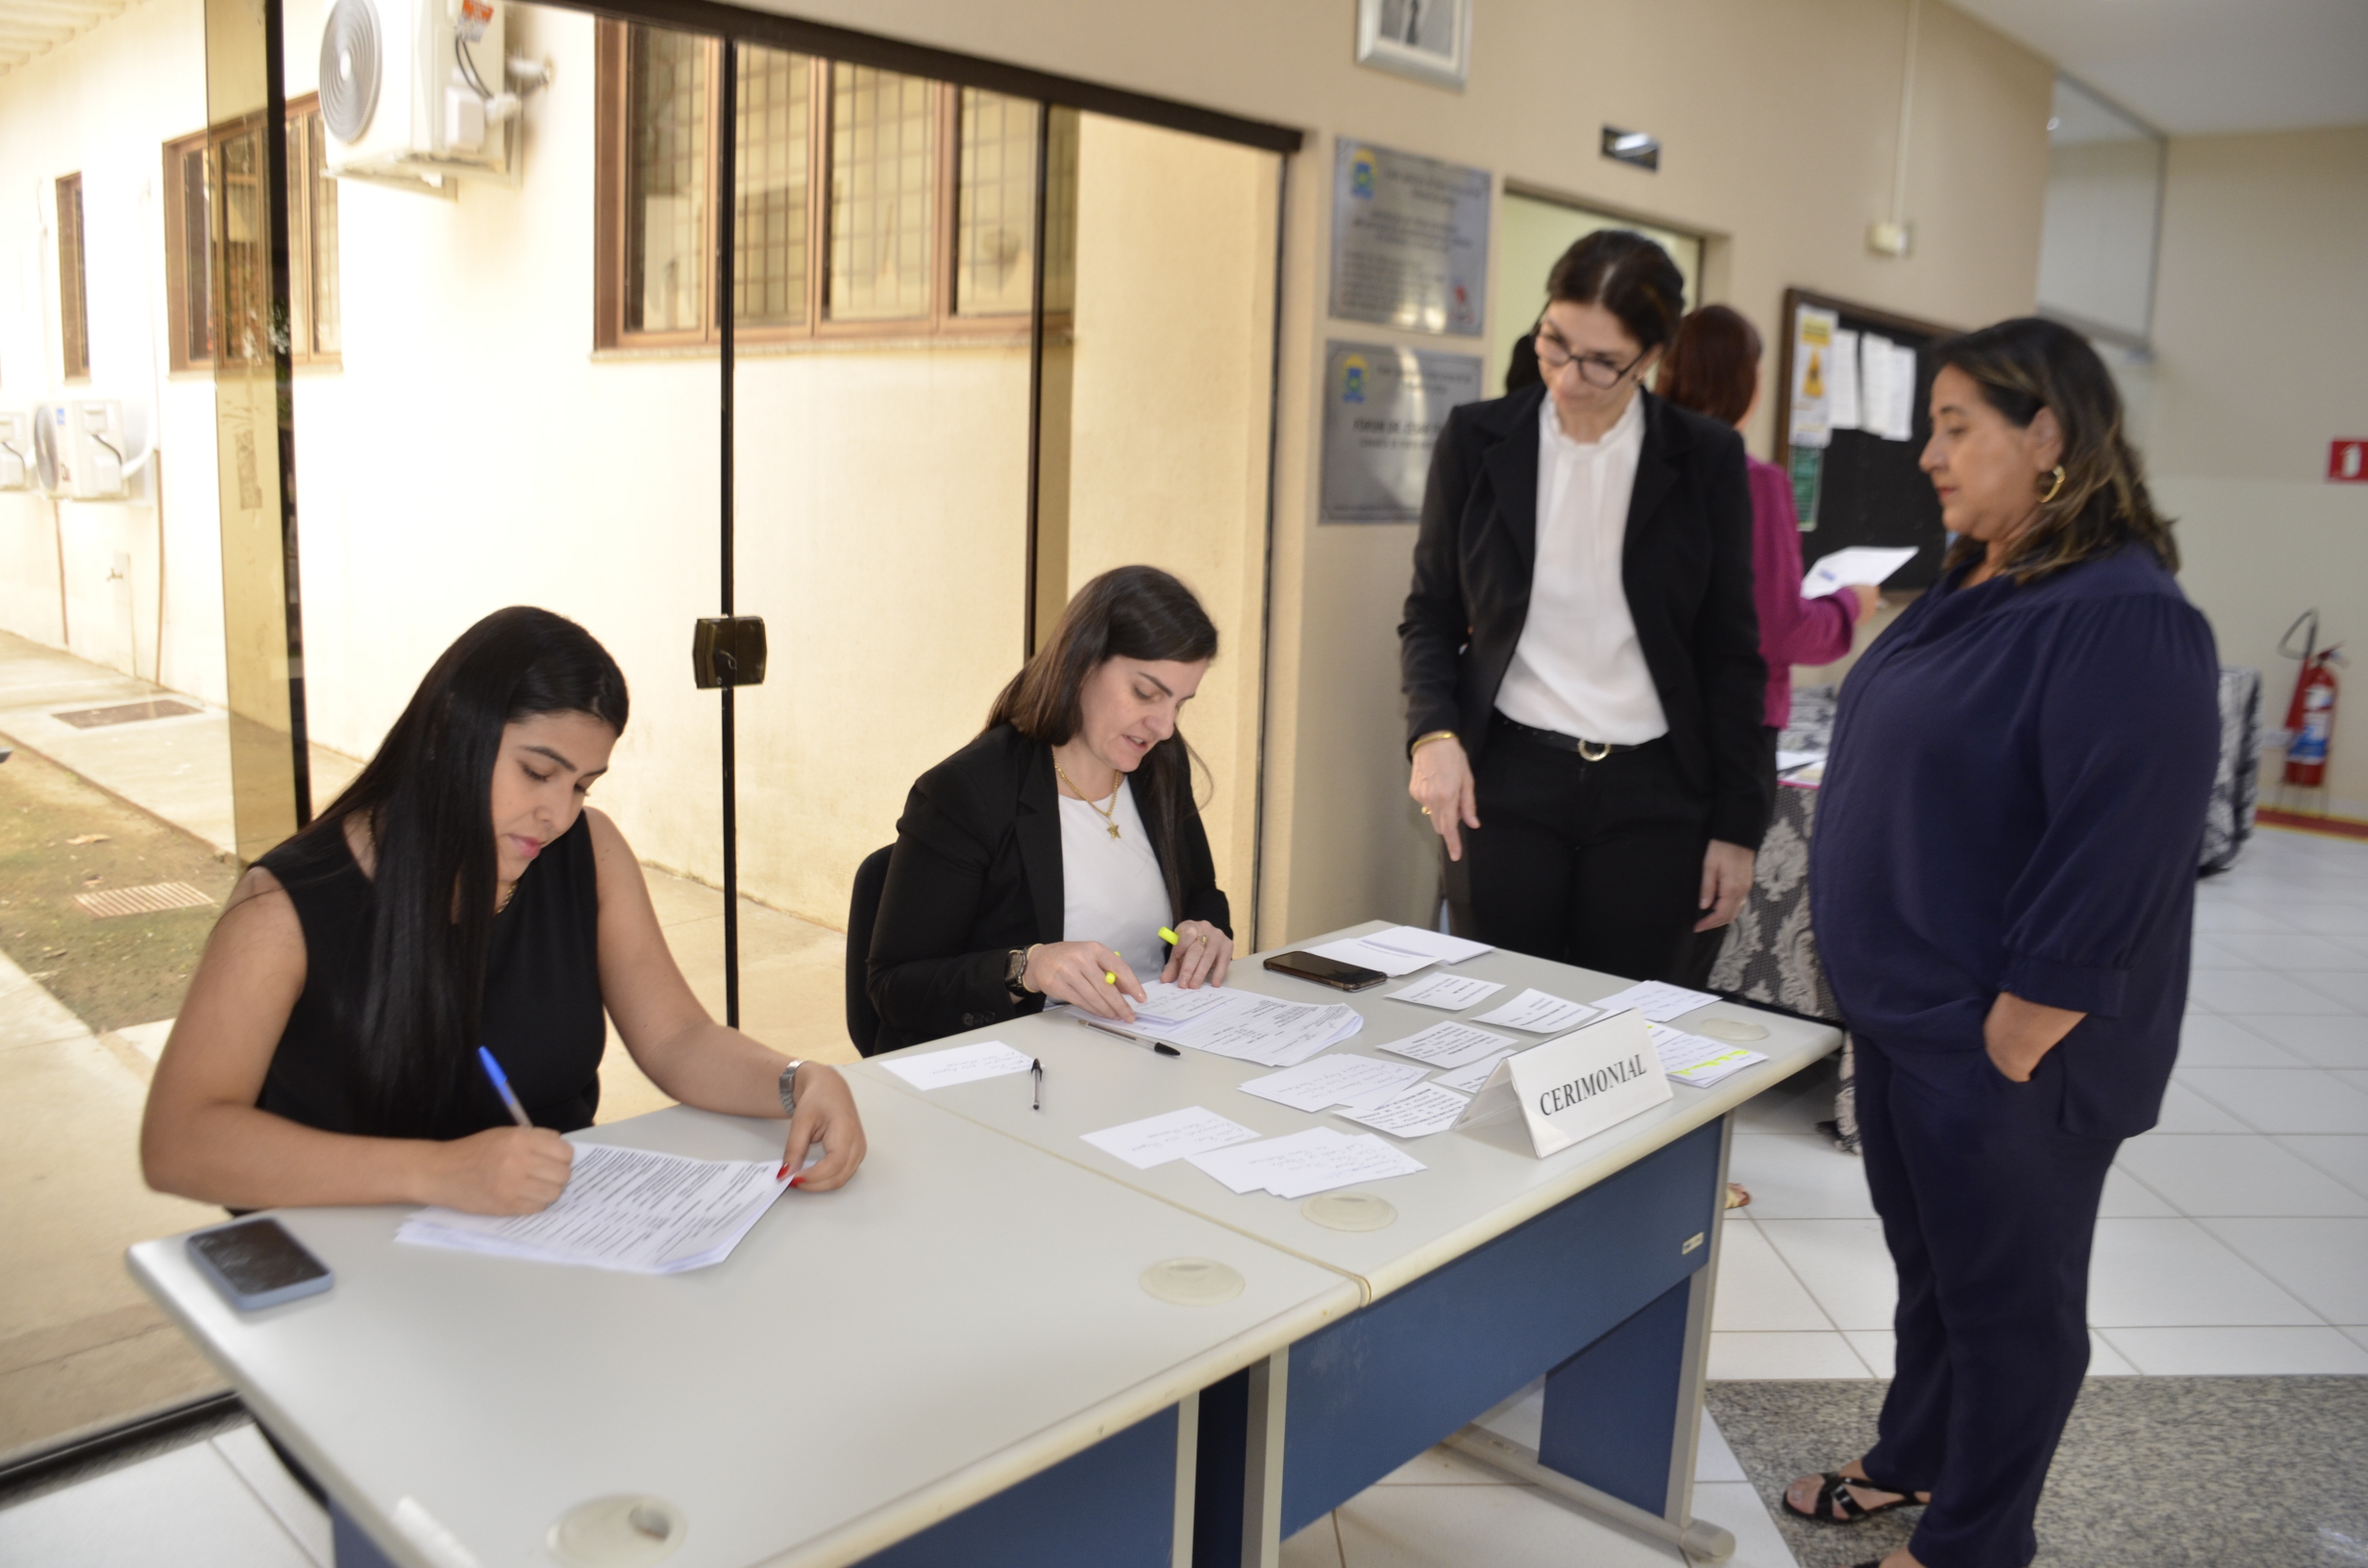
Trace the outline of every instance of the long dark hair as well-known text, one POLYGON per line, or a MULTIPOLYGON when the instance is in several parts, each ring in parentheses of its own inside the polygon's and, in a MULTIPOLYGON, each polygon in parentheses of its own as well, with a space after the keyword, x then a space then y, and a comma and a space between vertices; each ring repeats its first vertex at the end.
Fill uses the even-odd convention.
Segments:
MULTIPOLYGON (((1215 658, 1220 644, 1217 629, 1193 593, 1173 576, 1151 566, 1134 565, 1104 572, 1080 588, 1065 609, 1051 635, 999 695, 986 721, 988 729, 1008 722, 1026 738, 1055 747, 1073 738, 1082 723, 1081 690, 1085 680, 1112 657, 1193 663, 1215 658)), ((1191 805, 1195 756, 1179 729, 1147 752, 1133 773, 1136 801, 1158 855, 1168 892, 1172 919, 1182 912, 1178 831, 1186 808, 1191 805)))
MULTIPOLYGON (((1935 352, 1938 365, 1956 368, 1977 383, 1986 402, 2018 429, 2027 429, 2042 407, 2052 409, 2062 433, 2062 483, 2033 524, 2015 539, 2002 573, 2026 585, 2088 559, 2111 554, 2133 541, 2144 545, 2172 572, 2181 565, 2169 520, 2156 511, 2144 481, 2140 458, 2126 439, 2121 400, 2109 372, 2085 337, 2060 324, 2035 317, 2010 319, 1942 342, 1935 352)), ((1944 563, 1950 570, 1986 552, 1985 544, 1968 536, 1959 538, 1944 563)))
POLYGON ((489 796, 505 725, 538 715, 585 712, 622 734, 629 711, 626 681, 614 659, 581 625, 545 609, 515 605, 484 617, 451 645, 429 671, 372 760, 304 835, 343 835, 347 819, 361 816, 376 852, 366 929, 367 978, 349 1033, 358 1041, 361 1124, 386 1136, 439 1136, 448 1132, 461 1101, 477 1039, 499 870, 489 796))

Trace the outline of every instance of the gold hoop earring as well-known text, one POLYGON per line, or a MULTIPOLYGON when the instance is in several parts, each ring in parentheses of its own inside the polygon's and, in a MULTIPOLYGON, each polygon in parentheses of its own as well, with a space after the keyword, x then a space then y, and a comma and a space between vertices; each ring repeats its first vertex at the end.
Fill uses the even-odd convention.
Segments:
POLYGON ((2060 493, 2065 481, 2065 472, 2060 463, 2053 469, 2053 482, 2041 499, 2041 504, 2052 502, 2060 493))

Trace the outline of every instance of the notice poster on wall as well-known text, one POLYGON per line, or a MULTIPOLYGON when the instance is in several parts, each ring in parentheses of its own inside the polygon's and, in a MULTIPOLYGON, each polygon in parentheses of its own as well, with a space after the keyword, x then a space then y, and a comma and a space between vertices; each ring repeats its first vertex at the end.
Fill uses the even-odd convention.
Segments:
POLYGON ((1821 449, 1831 444, 1831 383, 1838 317, 1835 311, 1804 305, 1796 308, 1792 330, 1794 336, 1791 358, 1793 384, 1790 390, 1790 424, 1787 444, 1792 447, 1821 449))
POLYGON ((1381 523, 1418 519, 1432 453, 1451 408, 1482 398, 1483 361, 1476 356, 1427 353, 1392 346, 1333 341, 1327 345, 1320 520, 1326 523, 1381 523))
POLYGON ((1373 323, 1406 331, 1474 337, 1482 335, 1488 265, 1491 176, 1486 172, 1342 138, 1337 144, 1329 312, 1334 318, 1373 323))

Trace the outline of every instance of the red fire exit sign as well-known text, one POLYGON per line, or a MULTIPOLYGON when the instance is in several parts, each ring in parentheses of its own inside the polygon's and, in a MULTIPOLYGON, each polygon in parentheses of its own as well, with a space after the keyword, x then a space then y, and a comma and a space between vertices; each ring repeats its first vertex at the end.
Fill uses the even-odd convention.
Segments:
POLYGON ((2368 482, 2368 439, 2336 439, 2331 441, 2327 479, 2333 482, 2368 482))

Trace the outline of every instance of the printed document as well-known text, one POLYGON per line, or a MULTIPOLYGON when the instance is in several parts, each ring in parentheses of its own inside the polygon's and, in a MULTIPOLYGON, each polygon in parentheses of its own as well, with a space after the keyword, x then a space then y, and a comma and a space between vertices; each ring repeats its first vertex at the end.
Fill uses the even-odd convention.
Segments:
POLYGON ((998 1041, 975 1042, 908 1058, 890 1057, 879 1065, 918 1089, 927 1090, 1014 1073, 1027 1072, 1033 1065, 1033 1059, 998 1041))
POLYGON ((1635 1009, 1650 1021, 1666 1023, 1685 1014, 1718 1001, 1715 995, 1657 981, 1646 981, 1597 1000, 1595 1006, 1608 1014, 1635 1009))
POLYGON ((1263 1190, 1293 1201, 1344 1186, 1424 1170, 1427 1166, 1372 1134, 1346 1135, 1322 1126, 1297 1134, 1192 1156, 1189 1162, 1238 1193, 1263 1190))
POLYGON ((1336 1105, 1394 1097, 1421 1079, 1428 1069, 1419 1066, 1385 1062, 1363 1055, 1325 1055, 1280 1072, 1244 1082, 1239 1087, 1244 1091, 1312 1115, 1336 1105))
POLYGON ((1448 1130, 1468 1103, 1468 1096, 1443 1088, 1434 1081, 1390 1100, 1348 1107, 1337 1113, 1348 1119, 1401 1139, 1421 1138, 1448 1130))
POLYGON ((1434 1085, 1467 1094, 1475 1093, 1486 1084, 1496 1066, 1512 1053, 1510 1049, 1497 1051, 1452 1071, 1441 1073, 1431 1081, 1434 1085))
POLYGON ((1558 1033, 1598 1017, 1604 1009, 1557 997, 1533 989, 1526 989, 1510 1001, 1492 1012, 1479 1016, 1477 1022, 1519 1029, 1534 1033, 1558 1033))
POLYGON ((721 1262, 789 1185, 776 1178, 778 1161, 717 1162, 603 1144, 578 1143, 566 1187, 554 1204, 535 1214, 493 1217, 432 1206, 413 1213, 398 1230, 397 1240, 542 1262, 581 1264, 628 1272, 668 1274, 721 1262))
MULTIPOLYGON (((1138 1011, 1134 1025, 1100 1024, 1184 1047, 1273 1067, 1292 1066, 1356 1034, 1364 1022, 1356 1009, 1347 1005, 1296 1003, 1247 991, 1217 990, 1218 1003, 1195 1007, 1188 1018, 1174 1022, 1138 1011)), ((1163 994, 1157 1005, 1173 1009, 1174 1001, 1163 994)))
POLYGON ((1830 596, 1854 583, 1880 585, 1915 556, 1914 547, 1850 546, 1822 557, 1806 573, 1801 588, 1803 599, 1830 596))
POLYGON ((1647 1033, 1665 1074, 1672 1079, 1703 1089, 1767 1058, 1764 1054, 1743 1046, 1711 1040, 1659 1024, 1647 1024, 1647 1033))
POLYGON ((1513 1038, 1461 1022, 1445 1021, 1429 1027, 1408 1038, 1380 1045, 1380 1049, 1441 1068, 1459 1067, 1488 1055, 1500 1053, 1518 1044, 1513 1038))
POLYGON ((1148 1169, 1172 1161, 1255 1139, 1258 1134, 1204 1108, 1195 1106, 1080 1136, 1082 1139, 1140 1169, 1148 1169))
POLYGON ((1459 963, 1493 950, 1490 945, 1402 924, 1361 937, 1341 940, 1307 949, 1316 955, 1373 969, 1394 978, 1436 963, 1459 963))
POLYGON ((1183 1024, 1228 1004, 1241 993, 1209 984, 1191 991, 1171 983, 1153 980, 1143 984, 1147 998, 1141 1003, 1131 1003, 1138 1018, 1172 1025, 1183 1024))
POLYGON ((1462 1011, 1479 1003, 1504 988, 1502 984, 1471 977, 1447 974, 1443 972, 1389 994, 1387 998, 1453 1012, 1462 1011))

